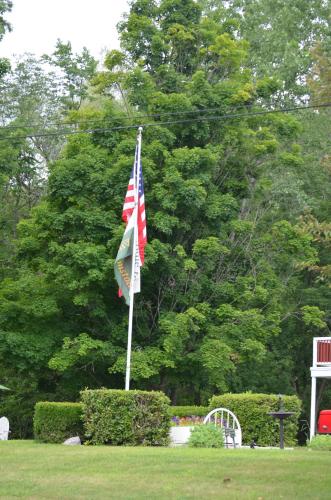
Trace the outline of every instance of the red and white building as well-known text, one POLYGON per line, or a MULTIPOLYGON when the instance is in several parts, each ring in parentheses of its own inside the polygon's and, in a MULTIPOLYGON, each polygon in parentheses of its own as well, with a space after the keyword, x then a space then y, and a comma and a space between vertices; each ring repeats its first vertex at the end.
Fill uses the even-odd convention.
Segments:
POLYGON ((331 379, 331 337, 315 337, 313 340, 313 366, 310 368, 312 380, 311 393, 311 402, 310 425, 310 440, 315 435, 316 431, 316 391, 317 379, 320 378, 331 379))

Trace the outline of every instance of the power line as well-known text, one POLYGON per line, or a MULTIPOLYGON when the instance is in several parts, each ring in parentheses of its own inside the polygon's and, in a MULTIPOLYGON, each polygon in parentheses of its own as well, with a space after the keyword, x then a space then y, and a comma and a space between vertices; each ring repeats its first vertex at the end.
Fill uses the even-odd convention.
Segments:
MULTIPOLYGON (((142 115, 134 114, 130 116, 117 116, 122 120, 129 120, 147 118, 157 118, 169 116, 197 114, 219 111, 221 111, 221 106, 217 106, 219 107, 211 108, 194 109, 187 111, 167 112, 163 113, 143 114, 142 115)), ((95 119, 88 119, 86 120, 54 122, 50 121, 45 123, 44 128, 48 125, 63 126, 69 126, 82 125, 90 123, 97 123, 99 122, 106 123, 112 120, 109 118, 97 118, 95 119)), ((15 126, 4 126, 3 128, 7 130, 15 130, 25 128, 40 128, 41 124, 26 123, 21 125, 15 126)), ((244 104, 236 106, 226 105, 234 109, 249 108, 257 104, 255 103, 253 104, 244 104)))
MULTIPOLYGON (((195 114, 211 112, 220 111, 221 109, 221 105, 217 107, 196 109, 184 111, 143 114, 142 115, 134 114, 130 116, 122 116, 119 118, 126 120, 145 118, 153 118, 157 117, 170 116, 190 114, 195 114)), ((110 120, 106 118, 102 118, 100 119, 90 119, 74 121, 68 121, 56 122, 50 121, 46 124, 59 125, 83 125, 87 123, 106 122, 110 120)), ((15 126, 4 126, 7 130, 11 129, 34 128, 39 128, 40 124, 27 123, 21 125, 15 126)), ((256 103, 243 104, 235 106, 233 105, 224 103, 224 106, 232 107, 230 108, 235 109, 250 108, 255 105, 256 103)))
POLYGON ((256 116, 279 113, 284 113, 293 112, 310 109, 327 108, 331 107, 331 103, 324 103, 324 104, 295 107, 251 112, 247 113, 243 113, 219 115, 208 115, 193 119, 173 120, 161 122, 145 123, 140 123, 133 125, 125 125, 108 128, 104 127, 84 130, 68 131, 62 131, 43 133, 34 133, 18 136, 0 136, 0 140, 17 140, 21 139, 64 136, 84 134, 91 134, 97 132, 107 132, 123 130, 137 129, 139 126, 148 127, 162 126, 179 124, 203 122, 214 121, 238 118, 246 118, 256 116))
MULTIPOLYGON (((91 119, 72 121, 63 121, 59 122, 53 121, 49 121, 43 124, 25 122, 21 125, 11 126, 11 125, 0 127, 6 130, 19 130, 25 128, 39 128, 42 126, 67 126, 84 125, 84 124, 101 122, 106 123, 112 119, 107 118, 91 119)), ((119 116, 120 119, 129 120, 147 118, 152 118, 183 115, 200 114, 218 111, 221 111, 222 107, 220 106, 209 108, 194 109, 185 111, 170 112, 147 114, 140 115, 136 114, 129 116, 119 116)), ((224 106, 230 107, 232 110, 245 108, 249 109, 259 104, 257 103, 241 104, 236 106, 224 103, 224 106)), ((324 105, 319 101, 312 101, 309 106, 324 105)))

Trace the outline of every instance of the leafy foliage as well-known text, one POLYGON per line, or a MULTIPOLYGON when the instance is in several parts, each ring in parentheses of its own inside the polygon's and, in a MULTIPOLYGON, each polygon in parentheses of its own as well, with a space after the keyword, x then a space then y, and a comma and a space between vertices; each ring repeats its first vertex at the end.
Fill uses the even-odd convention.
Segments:
POLYGON ((192 429, 188 444, 189 447, 198 448, 222 448, 224 445, 224 439, 222 431, 219 427, 210 424, 206 425, 197 426, 192 429))
POLYGON ((97 61, 89 54, 88 50, 84 47, 81 54, 73 54, 72 47, 70 42, 64 43, 58 39, 54 53, 50 56, 44 55, 42 59, 62 72, 62 80, 63 92, 62 101, 65 109, 79 109, 83 101, 88 96, 88 83, 95 74, 97 65, 97 61))
POLYGON ((3 18, 3 16, 6 12, 11 11, 12 7, 12 1, 10 0, 1 0, 0 3, 0 41, 6 31, 7 30, 11 28, 7 21, 3 18))
POLYGON ((281 80, 285 98, 305 95, 306 76, 312 65, 311 49, 318 40, 328 39, 330 26, 330 6, 328 1, 324 2, 317 0, 293 0, 289 2, 285 0, 229 0, 226 4, 213 0, 198 0, 204 12, 211 16, 214 21, 222 24, 223 28, 231 32, 239 31, 240 35, 249 42, 249 65, 261 76, 272 75, 274 79, 281 80))
POLYGON ((313 450, 320 451, 331 451, 331 437, 328 435, 317 435, 312 438, 312 439, 308 444, 309 448, 313 450))
MULTIPOLYGON (((228 7, 212 2, 135 0, 119 27, 122 49, 107 54, 104 70, 95 74, 95 63, 86 53, 74 55, 70 45, 59 42, 53 55, 45 58, 61 72, 63 94, 52 93, 57 81, 44 78, 39 63, 27 62, 13 79, 14 110, 25 109, 41 119, 47 103, 53 102, 55 115, 70 112, 66 121, 78 121, 76 132, 64 145, 45 141, 40 149, 49 172, 39 191, 36 149, 30 140, 8 141, 0 154, 3 208, 0 302, 0 379, 15 389, 3 403, 11 415, 17 400, 24 409, 24 429, 28 428, 35 400, 76 400, 82 387, 123 387, 126 358, 127 309, 118 297, 112 268, 123 230, 120 214, 134 155, 135 131, 124 128, 130 123, 145 124, 142 149, 148 225, 148 242, 142 276, 142 293, 136 296, 132 360, 132 388, 162 389, 175 405, 205 404, 214 393, 249 391, 300 395, 307 407, 312 336, 330 334, 330 271, 329 234, 330 206, 329 115, 306 110, 295 116, 288 113, 264 113, 268 104, 300 99, 308 93, 306 75, 315 56, 314 84, 327 82, 326 58, 309 52, 319 35, 325 52, 327 39, 325 9, 313 2, 298 11, 298 2, 227 2, 228 7), (19 81, 31 90, 32 100, 19 93, 19 81), (273 43, 256 45, 260 35, 273 43), (32 186, 32 198, 25 194, 24 185, 32 186), (294 43, 282 43, 292 32, 294 43), (273 20, 273 31, 263 24, 273 20), (39 89, 48 89, 41 100, 39 89)), ((8 117, 13 109, 7 101, 8 117)))
MULTIPOLYGON (((11 0, 0 0, 0 42, 6 32, 11 30, 11 26, 10 25, 7 21, 4 16, 4 14, 12 9, 12 4, 11 0)), ((10 69, 10 63, 8 59, 4 58, 0 58, 0 80, 10 69)))
POLYGON ((161 392, 111 390, 101 389, 99 390, 84 390, 81 394, 82 398, 85 433, 91 444, 134 445, 168 445, 170 423, 169 404, 169 399, 161 392))

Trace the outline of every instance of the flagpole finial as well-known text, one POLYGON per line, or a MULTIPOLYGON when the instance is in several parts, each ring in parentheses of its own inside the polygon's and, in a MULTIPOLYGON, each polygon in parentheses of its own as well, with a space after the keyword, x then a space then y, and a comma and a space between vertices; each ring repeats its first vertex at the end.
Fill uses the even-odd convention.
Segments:
POLYGON ((138 136, 141 137, 143 129, 143 127, 141 126, 139 126, 138 131, 138 136))

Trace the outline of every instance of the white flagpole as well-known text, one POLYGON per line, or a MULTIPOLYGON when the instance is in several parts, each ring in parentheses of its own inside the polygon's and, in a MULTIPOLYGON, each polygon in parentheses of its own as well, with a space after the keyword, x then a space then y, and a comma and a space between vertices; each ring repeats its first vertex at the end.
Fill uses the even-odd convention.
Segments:
POLYGON ((138 205, 139 197, 138 195, 140 176, 141 148, 142 132, 143 128, 139 126, 137 140, 138 144, 138 152, 135 164, 134 173, 134 183, 135 203, 135 207, 132 216, 136 216, 136 220, 134 222, 134 232, 133 249, 134 255, 132 255, 132 264, 130 286, 130 295, 129 316, 128 331, 127 354, 126 366, 125 389, 127 392, 130 388, 130 380, 131 358, 132 333, 133 315, 134 291, 134 280, 136 256, 137 248, 138 248, 137 241, 137 226, 138 222, 137 218, 138 214, 138 205))

